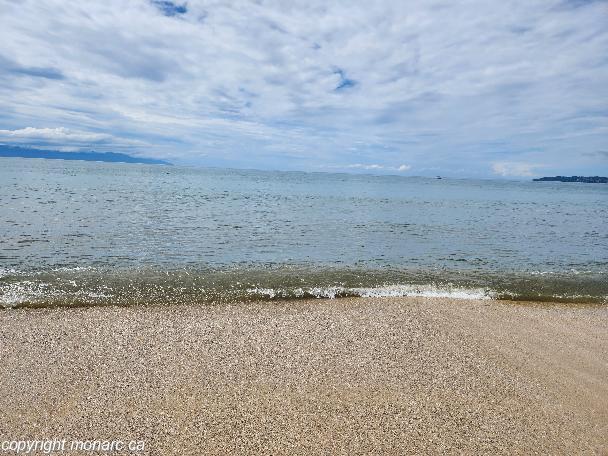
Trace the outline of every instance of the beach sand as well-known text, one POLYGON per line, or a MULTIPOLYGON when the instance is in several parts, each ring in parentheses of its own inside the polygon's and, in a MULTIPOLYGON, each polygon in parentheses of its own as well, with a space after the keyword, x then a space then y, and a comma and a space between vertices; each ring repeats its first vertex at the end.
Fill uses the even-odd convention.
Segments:
POLYGON ((152 455, 490 453, 608 454, 608 308, 604 306, 575 306, 426 298, 361 298, 205 306, 7 310, 0 312, 0 440, 46 438, 89 440, 143 440, 152 455))

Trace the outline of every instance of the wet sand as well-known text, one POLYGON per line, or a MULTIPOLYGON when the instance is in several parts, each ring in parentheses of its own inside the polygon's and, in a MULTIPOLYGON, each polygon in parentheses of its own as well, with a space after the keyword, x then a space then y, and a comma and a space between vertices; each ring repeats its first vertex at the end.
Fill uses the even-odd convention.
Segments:
POLYGON ((421 298, 362 298, 243 304, 227 306, 197 306, 9 310, 0 312, 0 440, 46 438, 90 440, 145 440, 147 455, 248 454, 333 454, 494 453, 608 454, 608 307, 602 306, 526 305, 500 302, 421 298))

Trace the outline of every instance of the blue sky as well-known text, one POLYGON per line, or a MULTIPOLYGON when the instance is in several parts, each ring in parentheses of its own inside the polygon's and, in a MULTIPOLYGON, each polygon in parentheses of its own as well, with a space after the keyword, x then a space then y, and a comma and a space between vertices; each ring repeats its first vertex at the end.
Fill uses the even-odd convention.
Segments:
POLYGON ((608 1, 546 0, 379 1, 375 2, 329 1, 118 1, 0 0, 0 143, 71 151, 82 150, 113 151, 171 160, 177 164, 316 171, 525 178, 538 175, 571 174, 608 174, 608 1))

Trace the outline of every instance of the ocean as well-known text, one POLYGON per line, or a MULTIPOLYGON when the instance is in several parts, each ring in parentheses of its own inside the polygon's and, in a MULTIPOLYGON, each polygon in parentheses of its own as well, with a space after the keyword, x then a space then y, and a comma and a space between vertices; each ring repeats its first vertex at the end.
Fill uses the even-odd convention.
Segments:
POLYGON ((32 159, 0 158, 0 307, 57 306, 206 304, 309 297, 334 298, 345 296, 442 296, 465 298, 608 303, 608 184, 459 179, 244 170, 32 159))

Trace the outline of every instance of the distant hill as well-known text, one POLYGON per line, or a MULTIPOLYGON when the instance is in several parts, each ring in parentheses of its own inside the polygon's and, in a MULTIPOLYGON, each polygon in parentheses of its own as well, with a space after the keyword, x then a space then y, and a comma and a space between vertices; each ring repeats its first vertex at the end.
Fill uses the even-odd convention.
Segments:
POLYGON ((554 177, 545 177, 534 179, 532 181, 548 181, 571 182, 594 183, 608 183, 608 177, 592 176, 587 177, 583 176, 569 176, 571 177, 563 176, 556 176, 554 177))
POLYGON ((107 152, 65 152, 53 150, 46 150, 23 147, 17 147, 0 144, 0 157, 40 158, 49 159, 75 160, 90 161, 114 162, 127 163, 152 164, 172 165, 169 162, 152 158, 136 157, 121 153, 107 152))

